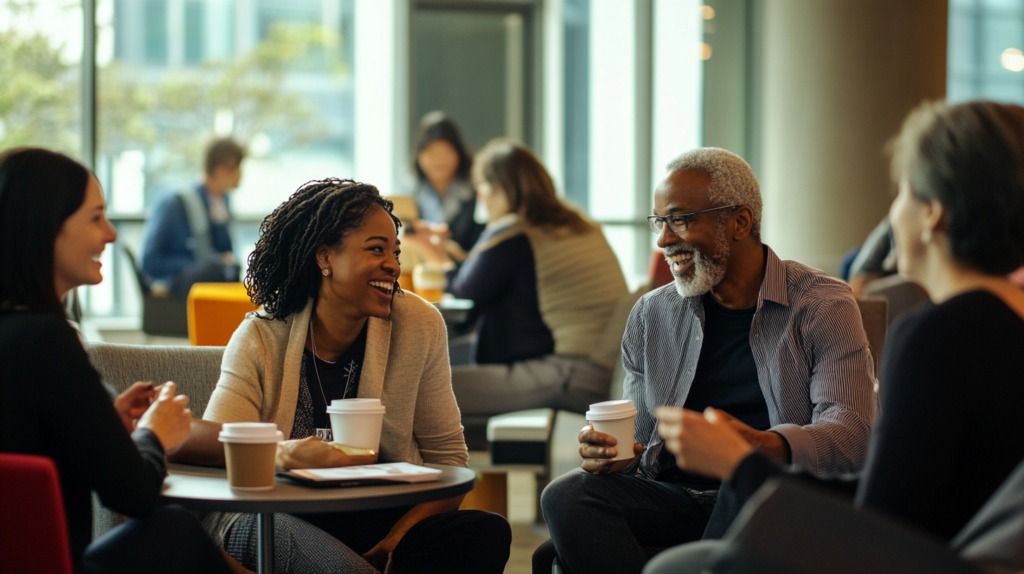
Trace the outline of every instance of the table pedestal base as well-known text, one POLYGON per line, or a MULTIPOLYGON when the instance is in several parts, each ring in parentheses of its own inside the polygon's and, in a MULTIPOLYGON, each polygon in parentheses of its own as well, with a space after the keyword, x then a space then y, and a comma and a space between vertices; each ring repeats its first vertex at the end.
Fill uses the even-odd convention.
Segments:
POLYGON ((257 514, 257 548, 258 552, 257 563, 257 570, 258 574, 272 574, 274 569, 274 514, 268 512, 257 514))

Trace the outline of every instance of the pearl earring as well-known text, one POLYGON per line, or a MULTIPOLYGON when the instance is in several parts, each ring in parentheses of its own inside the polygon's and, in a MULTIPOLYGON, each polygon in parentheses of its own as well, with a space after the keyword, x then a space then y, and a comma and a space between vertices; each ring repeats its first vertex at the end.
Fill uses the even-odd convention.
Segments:
POLYGON ((923 230, 921 235, 921 239, 923 243, 929 243, 932 237, 932 233, 930 229, 926 229, 924 230, 923 230))
POLYGON ((322 268, 322 275, 326 277, 330 275, 330 271, 328 268, 324 268, 323 270, 322 268))

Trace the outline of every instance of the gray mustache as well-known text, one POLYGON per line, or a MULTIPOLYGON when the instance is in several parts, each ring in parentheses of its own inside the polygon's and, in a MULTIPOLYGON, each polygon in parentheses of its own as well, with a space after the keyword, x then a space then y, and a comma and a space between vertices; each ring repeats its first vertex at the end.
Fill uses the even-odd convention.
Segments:
POLYGON ((681 243, 676 243, 665 247, 663 251, 666 256, 670 256, 675 254, 679 252, 685 251, 694 252, 696 256, 696 254, 703 254, 694 246, 689 244, 681 243))

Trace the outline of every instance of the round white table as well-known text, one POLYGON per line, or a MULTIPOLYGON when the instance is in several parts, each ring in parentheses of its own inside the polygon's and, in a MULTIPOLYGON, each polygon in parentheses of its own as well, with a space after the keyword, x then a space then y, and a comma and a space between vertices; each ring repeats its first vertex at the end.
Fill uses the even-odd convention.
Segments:
POLYGON ((199 511, 245 512, 257 514, 258 574, 268 574, 273 571, 274 531, 274 513, 323 513, 367 510, 411 505, 453 497, 470 491, 474 486, 475 472, 465 468, 436 465, 425 465, 443 470, 439 480, 425 483, 327 488, 311 488, 300 486, 279 477, 273 490, 260 492, 233 491, 228 485, 225 468, 170 464, 161 494, 166 501, 199 511))

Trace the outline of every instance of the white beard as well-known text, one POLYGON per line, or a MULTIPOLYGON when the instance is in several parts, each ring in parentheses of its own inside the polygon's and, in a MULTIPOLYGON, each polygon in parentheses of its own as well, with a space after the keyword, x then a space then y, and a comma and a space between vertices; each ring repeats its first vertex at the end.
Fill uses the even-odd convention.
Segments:
POLYGON ((664 254, 669 257, 674 251, 685 250, 691 251, 693 255, 692 277, 684 277, 673 274, 675 287, 679 295, 684 298, 704 295, 723 280, 727 270, 730 251, 730 245, 726 237, 724 225, 718 225, 715 241, 715 252, 706 255, 690 244, 684 243, 667 246, 664 254))

